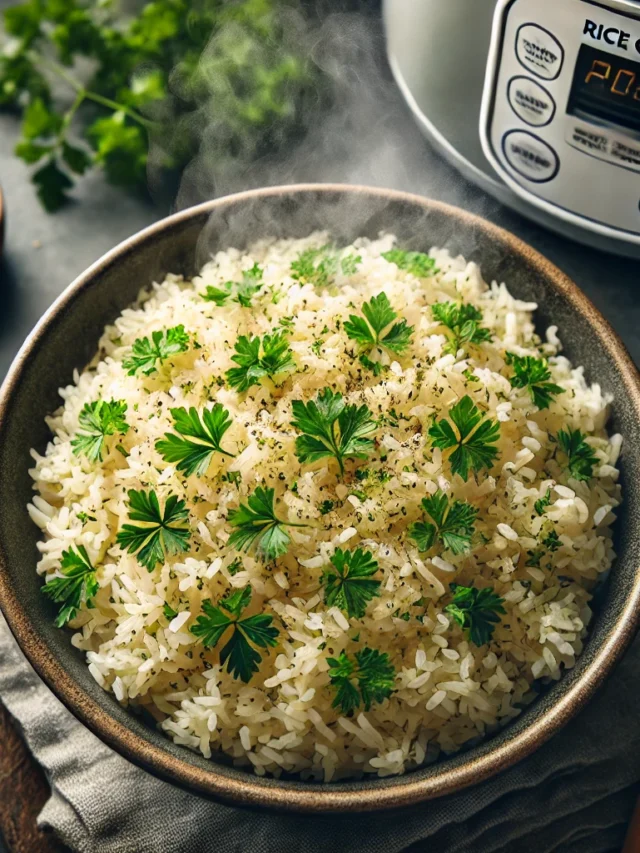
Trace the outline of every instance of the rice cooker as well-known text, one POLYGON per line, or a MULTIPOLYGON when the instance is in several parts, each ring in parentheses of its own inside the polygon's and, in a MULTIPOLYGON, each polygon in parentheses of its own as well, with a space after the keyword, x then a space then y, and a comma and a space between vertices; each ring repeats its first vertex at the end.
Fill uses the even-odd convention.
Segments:
POLYGON ((399 86, 422 129, 432 142, 464 175, 514 209, 562 234, 619 254, 640 257, 640 2, 636 0, 429 0, 385 0, 384 17, 390 63, 399 86))

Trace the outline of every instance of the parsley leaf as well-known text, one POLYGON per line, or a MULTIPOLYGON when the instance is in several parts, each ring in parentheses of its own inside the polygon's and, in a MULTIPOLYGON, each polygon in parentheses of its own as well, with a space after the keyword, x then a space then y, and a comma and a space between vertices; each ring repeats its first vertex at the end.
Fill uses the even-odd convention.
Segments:
POLYGON ((189 550, 190 531, 187 522, 189 514, 184 500, 180 500, 174 495, 170 495, 165 502, 164 512, 161 512, 157 496, 154 490, 146 491, 129 490, 128 494, 129 500, 129 520, 143 523, 138 525, 124 524, 115 541, 125 550, 137 556, 138 562, 151 572, 158 562, 163 562, 168 554, 172 555, 189 550))
POLYGON ((343 651, 338 658, 326 658, 330 666, 329 673, 331 684, 337 691, 331 707, 339 708, 343 714, 350 714, 364 704, 364 711, 369 711, 373 702, 380 703, 393 692, 395 680, 395 670, 389 659, 389 655, 368 647, 355 652, 355 662, 343 651))
POLYGON ((483 416, 470 397, 466 394, 457 404, 450 409, 448 419, 437 421, 431 426, 428 433, 434 446, 443 449, 455 448, 449 457, 452 474, 459 474, 464 480, 468 480, 469 470, 477 473, 484 468, 491 468, 499 452, 493 445, 498 441, 500 434, 499 423, 483 416), (457 435, 450 422, 457 428, 457 435))
POLYGON ((127 404, 122 401, 111 400, 110 402, 100 400, 84 404, 79 416, 79 427, 75 437, 71 442, 74 455, 84 454, 91 462, 101 461, 106 437, 117 433, 123 435, 130 429, 124 417, 127 410, 127 404))
POLYGON ((435 267, 435 260, 427 254, 419 252, 406 251, 399 249, 392 249, 392 250, 382 253, 382 257, 389 262, 395 264, 400 269, 405 270, 417 277, 425 277, 434 275, 437 271, 435 267))
MULTIPOLYGON (((369 351, 375 347, 382 348, 399 355, 403 353, 410 344, 413 327, 408 326, 405 319, 391 325, 398 315, 391 306, 385 293, 381 293, 362 305, 362 311, 364 318, 352 314, 344 324, 344 328, 349 338, 356 341, 363 350, 369 351)), ((367 357, 362 359, 367 367, 372 364, 371 360, 367 357)))
POLYGON ((452 583, 450 587, 453 593, 453 601, 444 608, 465 631, 469 639, 477 646, 481 646, 489 642, 492 637, 495 625, 501 621, 500 614, 505 614, 504 599, 497 595, 491 586, 483 588, 467 587, 452 583))
POLYGON ((155 447, 166 462, 177 463, 177 469, 187 476, 194 474, 202 476, 207 472, 213 453, 218 452, 230 457, 235 455, 221 447, 222 438, 233 423, 228 411, 220 403, 216 403, 212 409, 204 409, 201 416, 195 408, 191 407, 188 411, 184 408, 174 408, 170 410, 174 421, 175 428, 179 434, 165 433, 165 438, 155 442, 155 447))
POLYGON ((424 522, 413 523, 409 530, 409 535, 416 543, 420 551, 427 551, 432 547, 436 540, 440 540, 444 547, 456 555, 468 552, 471 546, 471 539, 478 510, 466 502, 458 500, 452 500, 439 489, 435 494, 422 499, 422 507, 434 523, 424 522))
POLYGON ((212 301, 219 307, 224 305, 229 298, 245 307, 250 307, 252 298, 263 287, 263 269, 256 262, 250 269, 243 271, 241 282, 226 281, 219 287, 207 286, 206 291, 201 297, 206 301, 212 301))
POLYGON ((241 618, 243 612, 250 604, 252 595, 251 587, 248 586, 241 590, 237 590, 219 602, 217 607, 208 598, 202 602, 203 614, 198 617, 195 624, 191 628, 191 633, 200 638, 205 648, 214 648, 229 628, 233 632, 220 652, 220 664, 235 678, 247 683, 259 669, 262 654, 257 650, 277 646, 278 629, 272 626, 273 617, 266 614, 256 614, 252 616, 241 618))
POLYGON ((362 257, 360 255, 348 254, 342 258, 340 264, 343 275, 353 275, 362 261, 362 257))
POLYGON ((277 332, 271 335, 266 335, 262 338, 254 337, 240 336, 235 345, 235 353, 230 359, 240 366, 229 369, 226 373, 226 378, 230 386, 235 388, 240 392, 244 392, 254 385, 258 385, 261 378, 267 376, 273 380, 280 374, 288 373, 296 369, 296 364, 289 346, 287 338, 284 332, 277 332))
POLYGON ((551 505, 551 489, 547 488, 545 495, 534 503, 534 508, 536 513, 540 516, 544 514, 547 507, 551 505))
POLYGON ((301 253, 297 259, 291 264, 291 277, 303 284, 311 284, 318 288, 328 287, 332 276, 336 273, 338 264, 337 255, 330 245, 317 249, 308 249, 301 253))
POLYGON ((63 577, 52 577, 42 588, 43 593, 57 603, 63 604, 55 621, 56 627, 61 627, 76 616, 83 603, 89 608, 93 607, 93 599, 99 588, 95 571, 84 546, 80 545, 76 552, 72 546, 68 551, 63 551, 60 570, 63 577))
POLYGON ((328 456, 334 456, 338 462, 340 473, 344 474, 344 459, 349 458, 365 459, 373 449, 373 441, 367 437, 376 430, 377 426, 367 406, 346 405, 341 394, 332 392, 331 388, 327 387, 320 391, 316 400, 305 404, 301 401, 292 401, 293 419, 290 424, 302 433, 296 440, 295 451, 300 463, 313 462, 328 456))
POLYGON ((331 559, 332 569, 325 570, 322 577, 322 583, 325 588, 325 599, 328 606, 336 606, 350 617, 360 618, 364 616, 368 602, 378 595, 381 581, 372 579, 379 567, 377 562, 369 552, 360 549, 350 552, 337 548, 331 559))
POLYGON ((586 441, 586 437, 579 429, 574 430, 560 430, 557 435, 557 441, 560 448, 567 458, 567 466, 571 477, 580 481, 586 481, 593 477, 593 467, 599 465, 599 460, 592 448, 586 441))
POLYGON ((481 311, 471 304, 458 304, 454 302, 442 302, 431 305, 433 318, 450 331, 449 340, 444 349, 446 353, 456 355, 461 347, 466 343, 477 344, 493 340, 489 330, 480 326, 483 316, 481 311))
POLYGON ((176 326, 163 331, 159 330, 152 332, 151 339, 145 337, 136 339, 133 344, 131 356, 122 361, 123 366, 130 376, 135 375, 138 371, 147 376, 157 370, 158 362, 163 362, 171 356, 186 351, 189 343, 189 337, 182 324, 176 326))
POLYGON ((253 547, 268 560, 275 559, 287 552, 290 542, 290 536, 284 527, 304 527, 309 525, 282 520, 275 514, 275 492, 273 488, 266 488, 259 486, 248 499, 247 504, 241 504, 239 508, 229 511, 228 521, 235 529, 228 541, 229 547, 247 551, 253 547))
POLYGON ((551 375, 546 359, 529 356, 519 356, 507 351, 506 356, 507 364, 512 365, 514 370, 514 376, 510 379, 512 387, 519 388, 527 388, 535 405, 541 410, 548 408, 555 395, 563 393, 564 389, 557 385, 548 381, 551 375))

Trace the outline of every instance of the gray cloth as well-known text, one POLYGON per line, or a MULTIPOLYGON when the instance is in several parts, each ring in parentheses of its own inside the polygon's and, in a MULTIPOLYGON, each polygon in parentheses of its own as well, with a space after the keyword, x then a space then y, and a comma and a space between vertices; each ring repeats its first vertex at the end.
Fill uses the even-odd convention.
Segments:
POLYGON ((86 853, 198 853, 215 849, 219 853, 299 853, 309 851, 340 853, 391 853, 437 849, 446 853, 495 853, 513 850, 522 853, 609 853, 620 849, 640 786, 640 730, 637 705, 640 658, 640 638, 590 706, 551 741, 513 769, 468 790, 400 812, 338 817, 289 816, 239 810, 210 802, 153 778, 107 748, 63 707, 28 665, 0 616, 0 697, 18 722, 33 753, 49 777, 53 793, 40 815, 41 826, 50 827, 69 848, 86 853))

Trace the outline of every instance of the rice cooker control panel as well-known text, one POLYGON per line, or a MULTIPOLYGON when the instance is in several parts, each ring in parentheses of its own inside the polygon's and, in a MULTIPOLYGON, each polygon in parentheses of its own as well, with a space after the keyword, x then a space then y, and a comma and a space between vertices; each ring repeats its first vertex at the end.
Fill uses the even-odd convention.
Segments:
POLYGON ((549 213, 602 234, 619 237, 640 243, 640 4, 634 0, 499 0, 496 9, 483 100, 480 130, 484 152, 499 175, 514 192, 549 213))

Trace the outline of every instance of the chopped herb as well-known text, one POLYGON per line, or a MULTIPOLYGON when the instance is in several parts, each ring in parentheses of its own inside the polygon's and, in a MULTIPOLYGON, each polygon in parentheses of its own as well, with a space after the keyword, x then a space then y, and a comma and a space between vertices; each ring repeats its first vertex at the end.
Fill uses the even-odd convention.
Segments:
POLYGON ((355 652, 355 662, 343 651, 338 658, 326 658, 330 666, 329 672, 330 682, 337 691, 331 707, 340 708, 342 713, 349 715, 363 704, 365 711, 369 711, 373 702, 379 703, 390 696, 393 691, 395 679, 395 670, 389 659, 389 655, 367 647, 355 652))
POLYGON ((324 339, 316 339, 311 346, 311 349, 314 354, 319 357, 321 349, 324 344, 324 339))
POLYGON ((95 570, 83 545, 79 545, 77 551, 72 547, 68 550, 62 552, 60 570, 63 577, 52 577, 42 588, 42 592, 55 602, 62 605, 55 620, 55 626, 61 627, 74 618, 83 604, 90 608, 93 607, 93 599, 98 591, 99 586, 96 577, 95 570))
POLYGON ((102 461, 102 456, 105 446, 105 437, 116 434, 124 435, 130 429, 124 417, 127 410, 127 404, 122 401, 108 401, 100 400, 84 404, 79 416, 79 427, 75 437, 71 442, 74 455, 84 454, 90 462, 102 461))
POLYGON ((350 494, 356 497, 361 502, 363 502, 367 500, 367 495, 364 491, 354 490, 350 492, 350 494))
POLYGON ((432 315, 440 324, 448 328, 450 332, 448 343, 445 348, 445 352, 455 355, 464 344, 469 343, 476 345, 493 340, 489 330, 480 326, 483 318, 482 312, 471 304, 458 304, 454 302, 441 302, 431 305, 432 315))
POLYGON ((218 452, 230 457, 235 455, 221 447, 222 438, 233 422, 229 413, 220 403, 216 403, 212 409, 204 409, 201 416, 195 408, 191 407, 188 411, 184 408, 171 408, 171 413, 178 435, 166 432, 164 439, 156 441, 155 446, 166 462, 177 463, 177 469, 187 476, 194 474, 202 476, 207 472, 213 453, 218 452))
POLYGON ((169 604, 165 602, 163 606, 163 613, 165 617, 168 621, 172 621, 178 614, 178 611, 174 610, 169 604))
POLYGON ((231 483, 235 485, 239 485, 242 481, 242 477, 241 472, 237 471, 232 472, 227 472, 221 475, 221 479, 222 481, 231 483))
POLYGON ((187 522, 189 514, 184 500, 180 500, 174 495, 170 495, 165 502, 164 512, 161 511, 158 499, 154 490, 146 491, 129 490, 128 494, 129 500, 129 519, 143 524, 124 524, 116 538, 119 545, 130 553, 137 555, 138 562, 151 572, 158 562, 164 562, 166 555, 174 555, 188 550, 190 531, 187 522))
POLYGON ((552 529, 547 536, 542 539, 542 544, 552 553, 559 549, 562 545, 562 544, 556 531, 552 529))
POLYGON ((115 449, 119 452, 120 452, 123 457, 128 458, 130 454, 122 444, 116 444, 115 449))
POLYGON ((291 425, 303 433, 296 440, 295 451, 300 463, 313 462, 325 457, 334 457, 338 462, 340 473, 344 473, 344 459, 349 458, 364 459, 373 451, 373 441, 367 437, 378 428, 367 406, 346 405, 342 395, 333 391, 328 387, 321 390, 315 401, 307 403, 300 401, 292 401, 293 417, 291 425))
POLYGON ((504 599, 497 595, 491 587, 480 588, 467 587, 452 583, 450 587, 453 593, 453 601, 444 608, 465 631, 470 641, 477 646, 481 646, 489 642, 493 635, 495 625, 501 621, 500 614, 505 614, 504 599))
POLYGON ((219 307, 224 305, 229 298, 245 307, 250 307, 252 298, 263 287, 263 270, 257 263, 248 270, 243 271, 241 282, 226 281, 219 287, 207 286, 206 291, 202 296, 203 300, 213 302, 219 307))
POLYGON ((333 510, 335 505, 332 500, 324 500, 319 506, 320 513, 323 515, 327 514, 333 510))
POLYGON ((242 614, 250 604, 252 595, 251 587, 247 586, 220 600, 216 607, 209 598, 202 602, 203 614, 199 616, 190 630, 193 635, 200 638, 205 648, 214 648, 229 628, 233 632, 220 652, 220 664, 235 678, 247 683, 258 670, 262 657, 258 649, 266 649, 277 645, 278 629, 272 626, 273 617, 266 614, 258 614, 241 618, 242 614))
POLYGON ((227 542, 229 547, 247 551, 253 547, 268 560, 275 559, 287 552, 290 542, 290 537, 285 527, 304 527, 309 525, 282 520, 276 514, 274 505, 275 497, 274 489, 258 486, 245 504, 241 504, 239 508, 230 511, 228 518, 230 525, 236 528, 227 542))
POLYGON ((547 488, 545 495, 534 503, 534 508, 536 513, 540 516, 544 514, 547 507, 551 505, 551 489, 547 488))
POLYGON ((410 526, 409 535, 416 543, 420 551, 428 551, 438 539, 443 545, 455 555, 463 554, 470 550, 475 521, 478 513, 477 509, 466 502, 458 500, 452 500, 439 489, 435 494, 422 499, 422 507, 434 523, 424 522, 417 522, 410 526))
POLYGON ((398 268, 407 271, 417 277, 426 277, 434 275, 437 271, 435 264, 435 260, 427 254, 419 252, 406 251, 399 249, 392 249, 392 250, 382 253, 382 257, 389 262, 395 263, 398 268))
POLYGON ((516 388, 527 388, 535 405, 541 410, 548 408, 554 396, 564 392, 564 389, 557 385, 548 381, 551 377, 547 360, 543 358, 536 358, 532 356, 519 356, 507 351, 506 356, 506 362, 514 368, 514 374, 510 381, 512 386, 516 388))
POLYGON ((325 599, 328 606, 336 606, 350 617, 360 618, 364 616, 369 601, 379 595, 381 581, 372 579, 379 567, 377 562, 369 552, 359 549, 352 551, 344 551, 338 548, 331 558, 332 568, 325 570, 322 576, 322 583, 325 588, 325 599))
POLYGON ((243 393, 254 385, 258 385, 261 378, 266 376, 272 379, 281 374, 295 370, 296 365, 286 337, 284 332, 277 332, 271 335, 266 335, 262 338, 254 337, 240 336, 235 345, 235 353, 230 359, 240 366, 229 369, 226 373, 228 384, 243 393))
POLYGON ((431 426, 428 433, 434 446, 445 450, 455 448, 449 457, 452 473, 460 475, 464 480, 468 480, 469 470, 477 473, 484 468, 491 468, 498 455, 498 450, 494 446, 500 435, 500 428, 498 422, 485 417, 475 405, 469 396, 465 395, 449 412, 448 418, 437 421, 431 426), (456 426, 457 434, 452 427, 451 422, 456 426))
MULTIPOLYGON (((364 318, 353 314, 349 316, 349 320, 344 323, 344 329, 350 339, 355 340, 362 350, 369 352, 374 348, 385 349, 395 354, 402 354, 410 344, 413 327, 407 325, 406 319, 393 323, 398 316, 391 306, 385 293, 381 293, 362 305, 362 311, 364 318)), ((376 365, 364 354, 361 359, 367 368, 376 365)))
POLYGON ((79 521, 80 520, 82 524, 85 524, 89 517, 87 513, 83 511, 77 513, 77 517, 79 521))
POLYGON ((136 339, 133 344, 131 356, 123 360, 122 365, 129 375, 135 375, 138 371, 147 376, 157 370, 158 362, 162 362, 172 356, 187 350, 189 343, 189 337, 182 324, 176 326, 163 331, 159 330, 152 332, 151 339, 145 337, 136 339))
POLYGON ((567 457, 567 467, 572 478, 581 481, 586 481, 593 477, 593 468, 599 464, 599 460, 594 453, 592 447, 585 441, 586 437, 579 429, 566 431, 560 430, 557 435, 557 441, 560 448, 567 457))

